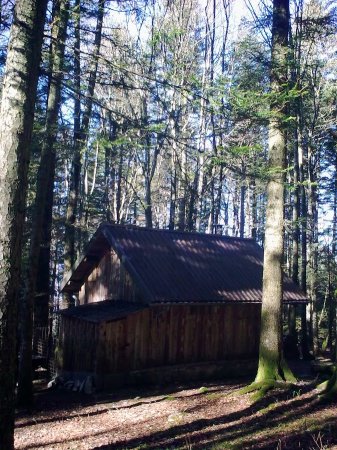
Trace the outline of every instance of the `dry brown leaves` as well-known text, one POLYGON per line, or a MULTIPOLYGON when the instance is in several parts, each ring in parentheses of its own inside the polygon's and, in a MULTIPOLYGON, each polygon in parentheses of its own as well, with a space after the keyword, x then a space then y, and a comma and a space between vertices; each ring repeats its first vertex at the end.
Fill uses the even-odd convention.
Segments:
POLYGON ((38 393, 34 409, 30 412, 19 412, 16 420, 15 444, 17 450, 53 449, 62 450, 68 449, 95 450, 142 448, 162 449, 171 448, 193 449, 222 448, 309 449, 333 448, 337 434, 337 410, 334 405, 325 405, 319 402, 315 390, 310 385, 305 385, 290 393, 278 392, 254 405, 248 395, 238 395, 237 390, 241 385, 233 384, 212 383, 204 386, 175 386, 170 389, 134 390, 121 390, 108 394, 101 394, 89 397, 82 394, 68 392, 43 390, 38 393))

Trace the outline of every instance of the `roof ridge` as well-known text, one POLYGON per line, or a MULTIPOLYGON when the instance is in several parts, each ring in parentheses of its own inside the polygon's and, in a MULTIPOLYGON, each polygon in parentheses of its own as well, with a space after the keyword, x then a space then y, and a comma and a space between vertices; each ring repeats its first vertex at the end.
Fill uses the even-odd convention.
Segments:
POLYGON ((218 238, 232 240, 243 241, 248 242, 246 241, 251 241, 258 244, 253 238, 249 238, 243 237, 245 238, 235 236, 231 236, 216 234, 206 233, 194 231, 178 230, 174 230, 159 228, 150 228, 132 224, 116 224, 108 222, 102 222, 98 228, 111 227, 133 229, 145 232, 162 232, 176 234, 182 234, 190 236, 192 235, 201 237, 212 238, 218 238))

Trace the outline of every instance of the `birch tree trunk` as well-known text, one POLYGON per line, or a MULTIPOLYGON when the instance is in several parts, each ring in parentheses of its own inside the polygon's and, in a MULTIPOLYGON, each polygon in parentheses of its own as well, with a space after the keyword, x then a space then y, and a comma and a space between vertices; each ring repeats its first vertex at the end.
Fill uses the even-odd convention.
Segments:
POLYGON ((0 130, 0 448, 10 450, 14 448, 13 432, 14 426, 14 398, 16 351, 17 303, 20 269, 22 239, 29 158, 29 149, 32 131, 43 31, 47 2, 46 0, 17 0, 15 7, 13 24, 11 28, 2 94, 0 130))

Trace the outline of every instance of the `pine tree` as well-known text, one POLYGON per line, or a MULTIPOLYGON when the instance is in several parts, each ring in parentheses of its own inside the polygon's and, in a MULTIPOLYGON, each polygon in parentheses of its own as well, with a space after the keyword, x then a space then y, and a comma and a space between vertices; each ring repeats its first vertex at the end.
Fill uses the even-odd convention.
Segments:
POLYGON ((258 369, 255 381, 248 390, 260 389, 259 395, 262 395, 279 381, 295 381, 294 377, 284 361, 282 347, 282 318, 283 276, 282 271, 284 220, 284 177, 286 157, 286 104, 285 100, 288 83, 287 75, 289 17, 289 0, 273 0, 272 48, 270 81, 271 103, 269 125, 269 147, 266 218, 264 250, 263 291, 262 300, 261 323, 258 369))
MULTIPOLYGON (((21 333, 21 342, 19 372, 18 399, 20 404, 29 405, 32 401, 33 392, 32 385, 32 345, 34 320, 33 316, 38 270, 43 265, 38 263, 43 254, 40 249, 50 249, 50 235, 53 199, 53 190, 56 155, 55 144, 58 128, 58 115, 60 107, 61 93, 61 84, 63 76, 64 54, 66 33, 69 11, 69 0, 55 0, 53 7, 53 24, 51 32, 52 37, 50 51, 50 77, 44 138, 37 180, 36 194, 34 206, 29 254, 29 261, 27 269, 23 299, 21 333), (45 236, 45 240, 41 246, 43 236, 45 236)), ((41 303, 42 298, 47 305, 40 305, 48 314, 49 296, 49 277, 44 277, 45 283, 43 295, 37 297, 41 303)), ((48 252, 42 263, 47 267, 43 269, 49 273, 49 257, 48 252)), ((44 321, 44 326, 48 326, 48 316, 44 321)))
POLYGON ((21 250, 29 156, 29 147, 31 139, 33 120, 44 24, 47 0, 18 0, 16 3, 8 48, 1 106, 0 139, 0 273, 0 448, 8 450, 13 449, 15 366, 16 358, 17 301, 20 272, 21 250))

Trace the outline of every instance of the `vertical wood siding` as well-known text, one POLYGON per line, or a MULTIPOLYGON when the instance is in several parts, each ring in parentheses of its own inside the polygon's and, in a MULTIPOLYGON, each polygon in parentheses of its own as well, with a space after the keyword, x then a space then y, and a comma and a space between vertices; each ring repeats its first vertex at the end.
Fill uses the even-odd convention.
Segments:
MULTIPOLYGON (((69 317, 62 317, 63 369, 69 371, 92 371, 101 374, 110 374, 167 365, 207 361, 216 361, 257 356, 259 336, 261 306, 257 304, 237 303, 236 304, 208 305, 154 305, 142 311, 130 314, 123 319, 95 324, 69 317)), ((140 302, 140 297, 128 273, 114 251, 108 250, 85 282, 79 294, 80 304, 97 302, 107 299, 140 302)))
POLYGON ((79 303, 82 304, 92 303, 108 299, 113 300, 123 300, 131 302, 138 300, 138 295, 131 278, 127 271, 125 269, 117 255, 113 250, 108 250, 83 284, 79 292, 79 303))
POLYGON ((68 317, 61 320, 60 339, 60 346, 62 350, 61 359, 62 369, 69 371, 95 371, 97 364, 97 352, 99 348, 98 330, 98 326, 99 325, 78 319, 68 317))
MULTIPOLYGON (((95 325, 99 335, 97 339, 92 327, 93 340, 89 346, 97 342, 97 373, 113 373, 159 366, 194 362, 211 361, 257 356, 258 348, 260 316, 260 305, 241 304, 231 305, 226 305, 208 305, 154 306, 141 312, 130 314, 127 318, 95 325)), ((88 350, 88 340, 83 333, 88 332, 82 328, 89 325, 77 320, 65 325, 65 330, 68 337, 65 342, 69 354, 77 355, 73 359, 65 357, 65 364, 69 364, 64 370, 78 370, 82 367, 92 364, 92 357, 84 356, 88 350)), ((66 323, 69 318, 62 318, 66 323)))

